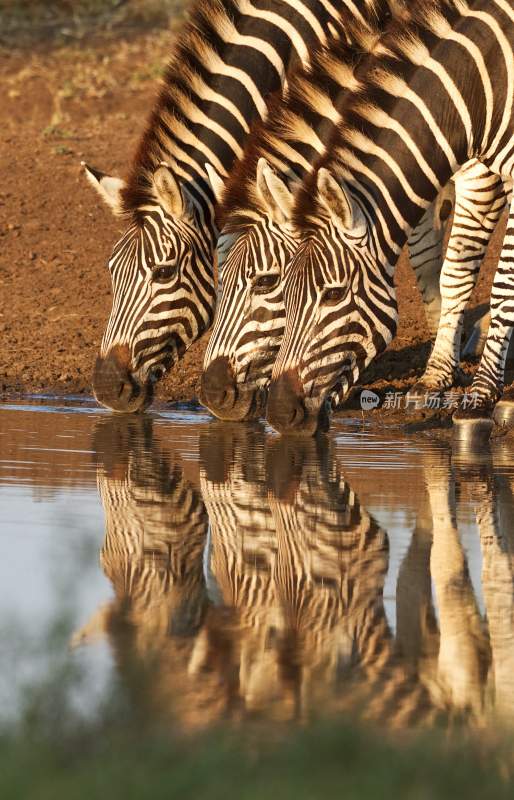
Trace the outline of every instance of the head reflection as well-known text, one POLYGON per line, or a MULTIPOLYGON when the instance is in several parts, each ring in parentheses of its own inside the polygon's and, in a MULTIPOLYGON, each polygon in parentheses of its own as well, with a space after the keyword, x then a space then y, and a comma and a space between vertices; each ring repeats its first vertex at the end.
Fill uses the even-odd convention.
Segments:
MULTIPOLYGON (((239 702, 246 711, 267 713, 282 719, 303 719, 314 714, 354 708, 374 720, 395 726, 432 720, 437 710, 425 685, 401 662, 386 616, 382 594, 389 561, 388 536, 362 506, 344 477, 327 442, 267 439, 259 427, 231 427, 214 424, 202 443, 201 489, 210 520, 208 557, 206 563, 211 602, 229 615, 233 637, 232 666, 238 673, 239 702)), ((214 645, 205 644, 201 652, 213 654, 214 645)), ((209 638, 208 624, 202 633, 209 638)))
MULTIPOLYGON (((98 472, 98 487, 105 514, 105 536, 99 560, 114 589, 114 599, 75 635, 75 644, 103 635, 108 637, 120 675, 132 690, 130 701, 154 715, 165 715, 187 730, 226 720, 237 722, 253 717, 302 721, 318 714, 350 712, 391 727, 432 724, 436 719, 481 722, 493 710, 511 719, 514 711, 514 610, 512 564, 513 505, 511 479, 492 467, 490 454, 478 462, 436 445, 422 451, 423 482, 410 509, 415 520, 396 575, 389 559, 394 526, 387 532, 364 507, 354 490, 367 497, 368 475, 352 472, 352 487, 330 440, 299 440, 269 437, 258 423, 246 426, 211 423, 198 429, 199 481, 186 467, 175 434, 144 417, 109 417, 98 423, 93 444, 98 472), (472 518, 481 552, 483 602, 477 595, 477 579, 469 565, 461 527, 468 522, 472 518), (393 571, 395 624, 385 615, 384 584, 393 571)), ((401 496, 391 474, 390 498, 401 496)))
POLYGON ((196 637, 204 621, 207 605, 202 559, 207 531, 207 516, 198 488, 184 476, 183 466, 164 437, 156 437, 151 417, 107 417, 100 420, 95 429, 92 444, 97 467, 97 482, 105 519, 105 536, 100 552, 100 565, 114 589, 114 600, 98 610, 94 616, 74 637, 74 645, 102 636, 108 638, 119 673, 134 705, 150 715, 161 714, 171 709, 173 693, 180 698, 181 689, 188 696, 188 666, 196 637))

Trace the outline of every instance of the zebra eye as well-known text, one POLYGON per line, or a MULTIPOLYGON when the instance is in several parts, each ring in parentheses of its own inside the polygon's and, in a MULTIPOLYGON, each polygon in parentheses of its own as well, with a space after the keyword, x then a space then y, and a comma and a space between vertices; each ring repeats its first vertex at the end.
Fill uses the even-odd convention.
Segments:
POLYGON ((280 273, 264 273, 256 276, 253 280, 253 289, 258 293, 263 293, 268 291, 276 287, 280 280, 280 273))
POLYGON ((346 295, 346 289, 343 287, 330 287, 332 288, 325 289, 321 297, 321 303, 324 305, 335 305, 342 301, 346 295))
POLYGON ((152 279, 156 282, 160 283, 164 283, 168 282, 174 278, 176 274, 177 270, 177 264, 172 264, 170 265, 162 265, 155 268, 152 273, 152 279))

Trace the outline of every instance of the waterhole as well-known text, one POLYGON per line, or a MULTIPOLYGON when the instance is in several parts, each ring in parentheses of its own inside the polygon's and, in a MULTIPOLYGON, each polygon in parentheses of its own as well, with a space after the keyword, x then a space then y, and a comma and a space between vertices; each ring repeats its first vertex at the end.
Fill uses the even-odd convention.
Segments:
POLYGON ((514 715, 513 456, 508 445, 496 442, 479 453, 454 452, 449 443, 335 419, 329 436, 305 441, 281 439, 261 424, 224 424, 192 406, 134 416, 114 416, 78 399, 60 407, 40 398, 37 402, 0 406, 0 627, 2 635, 1 708, 14 718, 42 680, 55 692, 68 680, 73 704, 80 713, 92 714, 117 692, 140 715, 154 717, 188 731, 260 720, 303 724, 318 716, 353 714, 392 729, 460 721, 465 725, 510 723, 514 715))

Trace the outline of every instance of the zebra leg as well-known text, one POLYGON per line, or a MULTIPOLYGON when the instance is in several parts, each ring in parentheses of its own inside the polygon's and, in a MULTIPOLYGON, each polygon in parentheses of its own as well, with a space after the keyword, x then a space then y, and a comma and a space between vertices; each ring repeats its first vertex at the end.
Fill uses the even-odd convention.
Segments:
MULTIPOLYGON (((511 196, 508 223, 499 261, 492 286, 490 303, 491 311, 491 320, 482 358, 471 388, 472 408, 460 408, 453 417, 458 438, 468 441, 488 435, 493 427, 492 415, 496 403, 503 392, 505 362, 514 323, 514 201, 511 196)), ((511 423, 514 421, 514 401, 511 397, 506 399, 495 415, 499 421, 511 423)))
POLYGON ((479 476, 474 479, 473 496, 476 508, 476 519, 480 538, 482 557, 482 582, 491 650, 491 666, 494 685, 495 715, 510 724, 514 719, 514 580, 512 563, 514 520, 512 487, 508 478, 501 475, 479 476))
MULTIPOLYGON (((466 342, 461 351, 462 356, 467 357, 481 357, 484 348, 490 321, 490 315, 487 311, 476 321, 466 342)), ((504 184, 505 202, 504 207, 509 204, 513 189, 512 182, 505 180, 504 184)))
POLYGON ((429 468, 426 472, 427 489, 432 512, 433 528, 433 542, 430 561, 430 572, 437 600, 439 612, 440 648, 439 646, 437 677, 444 696, 451 703, 452 711, 469 712, 477 719, 482 714, 488 661, 488 643, 471 580, 467 559, 458 533, 455 471, 450 467, 450 454, 442 453, 438 460, 432 456, 427 459, 429 468))
POLYGON ((497 175, 493 175, 485 166, 475 160, 466 165, 455 177, 456 198, 455 213, 446 255, 441 272, 440 282, 442 303, 440 320, 435 344, 424 374, 416 386, 416 391, 442 391, 454 385, 459 372, 460 348, 464 311, 473 290, 488 243, 506 203, 504 184, 497 175))
POLYGON ((450 214, 455 201, 454 183, 450 181, 426 211, 417 227, 412 231, 408 241, 408 247, 410 260, 422 298, 427 322, 431 337, 435 338, 438 328, 441 310, 440 273, 443 260, 443 252, 445 229, 445 224, 450 214))

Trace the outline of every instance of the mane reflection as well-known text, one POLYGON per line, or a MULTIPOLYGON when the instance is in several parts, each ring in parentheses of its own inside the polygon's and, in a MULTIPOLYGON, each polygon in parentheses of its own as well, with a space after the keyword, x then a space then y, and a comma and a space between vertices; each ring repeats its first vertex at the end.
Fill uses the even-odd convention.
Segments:
POLYGON ((202 728, 226 719, 235 724, 252 718, 302 722, 318 715, 350 713, 391 728, 433 724, 436 720, 480 725, 492 714, 512 719, 514 708, 514 606, 512 568, 512 482, 489 462, 453 458, 444 446, 423 450, 424 491, 416 493, 415 522, 396 580, 396 628, 391 625, 385 611, 384 585, 391 568, 389 553, 391 535, 365 509, 345 477, 343 464, 329 440, 290 440, 266 436, 263 426, 211 423, 198 430, 200 478, 189 477, 179 450, 170 445, 169 429, 143 417, 101 419, 95 431, 93 445, 97 466, 98 488, 105 515, 105 534, 99 561, 115 595, 73 638, 76 645, 104 635, 113 653, 118 676, 130 692, 130 702, 150 715, 173 720, 183 729, 202 728), (461 528, 472 517, 481 550, 483 603, 472 580, 461 528))

